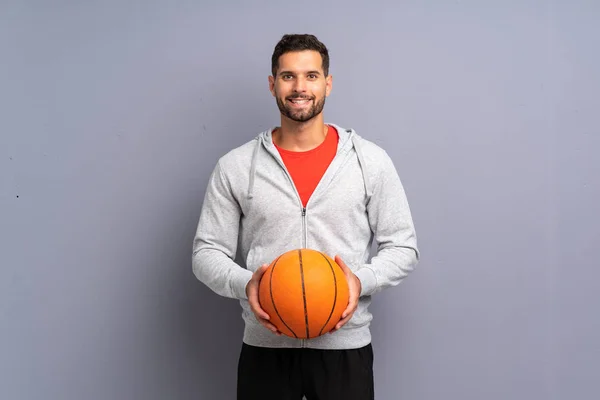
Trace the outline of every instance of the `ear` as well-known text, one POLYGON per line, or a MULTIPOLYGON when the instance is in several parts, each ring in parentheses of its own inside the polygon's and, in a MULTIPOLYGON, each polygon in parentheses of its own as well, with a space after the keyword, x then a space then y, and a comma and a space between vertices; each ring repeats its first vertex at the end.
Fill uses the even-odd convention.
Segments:
POLYGON ((275 82, 275 78, 271 75, 268 76, 269 85, 269 89, 273 97, 275 97, 275 92, 274 88, 275 82))
POLYGON ((331 74, 329 74, 326 78, 326 96, 330 96, 329 95, 332 89, 332 82, 333 78, 331 74))

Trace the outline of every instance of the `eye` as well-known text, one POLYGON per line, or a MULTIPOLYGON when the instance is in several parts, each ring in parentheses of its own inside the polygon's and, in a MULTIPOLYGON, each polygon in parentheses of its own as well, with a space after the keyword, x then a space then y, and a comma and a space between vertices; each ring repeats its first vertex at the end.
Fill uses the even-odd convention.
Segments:
POLYGON ((285 80, 289 80, 293 78, 292 75, 288 74, 284 74, 286 75, 282 75, 282 79, 285 80))
POLYGON ((309 79, 317 79, 317 75, 315 74, 310 74, 308 75, 309 79))

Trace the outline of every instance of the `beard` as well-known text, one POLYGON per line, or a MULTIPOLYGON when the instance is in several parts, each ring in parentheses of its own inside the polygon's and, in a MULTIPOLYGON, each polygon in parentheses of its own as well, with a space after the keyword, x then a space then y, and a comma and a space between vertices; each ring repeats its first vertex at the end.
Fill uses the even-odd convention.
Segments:
POLYGON ((310 120, 321 113, 323 110, 325 103, 326 96, 323 96, 323 98, 317 102, 315 102, 315 97, 299 96, 290 96, 284 100, 285 102, 278 97, 276 97, 276 101, 281 114, 296 122, 305 122, 310 120), (311 101, 312 105, 309 109, 299 110, 294 109, 287 104, 287 99, 307 99, 311 101))

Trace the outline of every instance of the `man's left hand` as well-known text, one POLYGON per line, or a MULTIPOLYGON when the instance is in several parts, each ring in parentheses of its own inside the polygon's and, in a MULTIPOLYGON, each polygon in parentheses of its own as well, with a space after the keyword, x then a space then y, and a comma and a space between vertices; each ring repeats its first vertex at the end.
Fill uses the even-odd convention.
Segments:
POLYGON ((340 266, 346 277, 349 288, 349 302, 347 307, 342 314, 341 319, 329 333, 333 333, 338 330, 351 319, 357 307, 362 286, 360 281, 358 278, 350 269, 339 256, 335 256, 335 262, 340 266))

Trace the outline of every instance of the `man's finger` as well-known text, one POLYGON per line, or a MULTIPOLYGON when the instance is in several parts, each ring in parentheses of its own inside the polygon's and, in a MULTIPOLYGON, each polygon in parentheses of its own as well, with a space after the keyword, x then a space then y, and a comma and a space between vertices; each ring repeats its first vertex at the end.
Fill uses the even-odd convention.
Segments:
POLYGON ((356 301, 350 300, 350 301, 347 307, 343 312, 341 316, 342 319, 347 317, 348 315, 353 313, 356 309, 358 304, 356 301))
POLYGON ((268 267, 268 264, 264 264, 256 270, 253 276, 249 287, 248 300, 250 304, 252 311, 260 317, 266 320, 270 319, 269 315, 263 310, 260 304, 259 297, 259 287, 260 279, 268 267))
POLYGON ((344 318, 339 321, 336 325, 330 332, 331 333, 333 333, 337 331, 338 330, 349 321, 350 317, 351 316, 344 318))
POLYGON ((258 294, 257 293, 255 297, 254 295, 249 296, 249 302, 252 312, 258 317, 256 318, 261 318, 265 320, 270 320, 270 316, 263 310, 260 304, 260 302, 258 298, 258 294))
POLYGON ((336 255, 334 259, 336 263, 340 266, 343 271, 343 272, 347 274, 350 270, 349 268, 341 258, 339 255, 336 255))
POLYGON ((342 320, 346 318, 353 310, 350 306, 344 310, 341 316, 342 320))
POLYGON ((276 334, 281 334, 278 330, 274 325, 270 323, 265 320, 260 320, 259 318, 259 322, 265 327, 271 331, 276 334))
POLYGON ((357 307, 357 302, 352 302, 355 304, 350 304, 347 309, 343 312, 340 320, 336 325, 333 330, 330 331, 330 333, 333 333, 338 330, 350 320, 355 312, 357 307))
POLYGON ((340 329, 340 328, 346 324, 347 320, 348 319, 344 319, 342 320, 336 325, 335 329, 336 331, 340 329))
POLYGON ((267 321, 270 320, 270 316, 258 305, 259 306, 255 306, 251 307, 252 310, 257 317, 258 319, 262 319, 267 321))
POLYGON ((269 266, 268 264, 264 264, 255 271, 252 277, 252 281, 253 279, 257 284, 260 283, 262 277, 266 271, 269 266))

